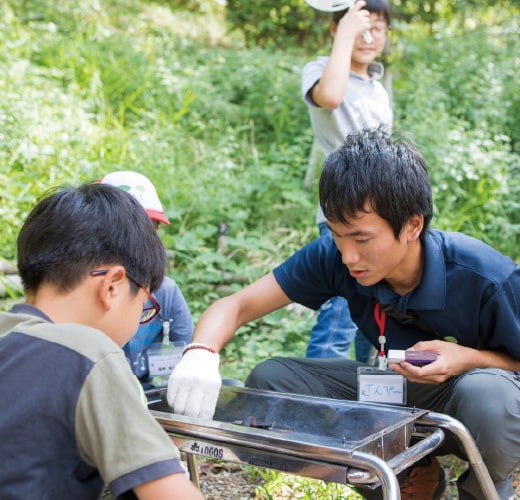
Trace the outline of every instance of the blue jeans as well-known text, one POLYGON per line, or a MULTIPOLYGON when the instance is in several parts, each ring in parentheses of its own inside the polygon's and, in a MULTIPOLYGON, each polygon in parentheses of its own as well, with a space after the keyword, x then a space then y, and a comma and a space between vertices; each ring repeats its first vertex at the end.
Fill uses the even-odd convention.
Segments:
MULTIPOLYGON (((306 353, 306 358, 334 358, 341 357, 350 358, 350 344, 355 340, 355 354, 358 361, 365 362, 369 356, 371 344, 358 329, 351 317, 347 300, 343 297, 333 297, 323 304, 318 311, 317 320, 312 329, 306 353)), ((330 231, 324 222, 318 225, 320 237, 330 233, 330 231)))

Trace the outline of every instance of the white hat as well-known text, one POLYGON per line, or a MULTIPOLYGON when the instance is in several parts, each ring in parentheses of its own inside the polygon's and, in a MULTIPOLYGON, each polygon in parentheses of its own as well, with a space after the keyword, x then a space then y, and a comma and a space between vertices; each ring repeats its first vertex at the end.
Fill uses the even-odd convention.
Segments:
POLYGON ((99 183, 111 185, 115 186, 129 193, 139 201, 151 219, 170 225, 168 218, 164 215, 163 208, 156 191, 155 187, 147 177, 139 173, 131 171, 121 171, 119 172, 113 172, 100 179, 99 183))
POLYGON ((344 10, 351 7, 355 3, 354 0, 305 0, 307 4, 316 9, 320 11, 328 12, 332 12, 344 10))

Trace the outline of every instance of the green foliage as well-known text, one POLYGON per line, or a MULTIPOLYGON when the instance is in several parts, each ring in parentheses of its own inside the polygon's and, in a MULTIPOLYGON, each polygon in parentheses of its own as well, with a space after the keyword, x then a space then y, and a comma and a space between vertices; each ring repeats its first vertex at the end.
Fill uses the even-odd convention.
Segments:
POLYGON ((402 28, 402 35, 398 40, 398 47, 404 56, 393 63, 396 128, 410 133, 426 158, 432 180, 436 212, 433 225, 445 229, 465 232, 489 243, 515 259, 519 258, 519 207, 520 181, 517 174, 520 160, 515 148, 515 135, 520 127, 519 115, 511 116, 510 104, 519 99, 509 83, 514 77, 511 55, 520 51, 519 37, 514 35, 516 24, 514 20, 502 21, 500 28, 490 22, 485 12, 472 29, 460 30, 460 23, 439 25, 434 37, 425 37, 412 26, 402 28))
POLYGON ((260 0, 253 2, 246 0, 227 0, 226 18, 232 29, 237 29, 241 31, 247 46, 275 47, 283 50, 291 46, 309 46, 313 44, 323 45, 329 38, 328 26, 330 21, 330 14, 323 13, 311 8, 302 0, 289 0, 282 2, 275 0, 260 0))
POLYGON ((233 378, 244 381, 251 370, 259 361, 275 356, 282 356, 287 355, 305 357, 308 333, 315 321, 314 312, 306 309, 287 308, 276 312, 261 319, 243 326, 238 332, 232 343, 228 344, 222 353, 223 361, 221 367, 222 376, 233 378))
MULTIPOLYGON (((54 11, 47 6, 37 12, 36 3, 16 6, 18 16, 5 6, 0 39, 14 50, 6 51, 2 84, 10 93, 11 99, 0 101, 3 132, 0 154, 3 160, 0 175, 10 189, 0 196, 0 202, 5 228, 0 238, 4 257, 15 258, 15 239, 20 223, 36 199, 50 186, 95 179, 111 170, 131 168, 146 174, 155 184, 172 225, 161 229, 163 239, 172 256, 170 273, 182 288, 195 318, 214 300, 256 279, 317 234, 312 222, 316 193, 303 189, 303 180, 312 139, 304 105, 298 97, 302 57, 208 44, 209 33, 192 38, 176 35, 180 15, 185 21, 186 11, 165 13, 162 7, 150 5, 132 18, 125 8, 115 17, 112 3, 104 3, 98 11, 92 5, 59 3, 54 11), (226 247, 217 252, 217 226, 224 221, 230 226, 226 247)), ((302 353, 313 314, 287 311, 245 328, 224 356, 223 375, 243 379, 258 358, 271 353, 302 353), (279 330, 278 341, 268 348, 275 330, 279 330)))
POLYGON ((408 23, 412 22, 419 23, 431 28, 437 23, 442 21, 460 19, 466 16, 472 16, 477 12, 481 12, 485 9, 507 12, 514 12, 518 13, 519 6, 517 0, 507 0, 499 2, 495 0, 459 0, 455 2, 448 0, 429 0, 422 2, 418 2, 414 0, 393 0, 391 3, 394 13, 394 17, 405 21, 408 23))
POLYGON ((295 498, 309 500, 321 499, 336 500, 353 500, 364 498, 349 486, 331 482, 329 483, 319 480, 296 476, 270 470, 259 470, 259 474, 266 483, 256 488, 256 498, 264 500, 268 500, 276 498, 295 498))

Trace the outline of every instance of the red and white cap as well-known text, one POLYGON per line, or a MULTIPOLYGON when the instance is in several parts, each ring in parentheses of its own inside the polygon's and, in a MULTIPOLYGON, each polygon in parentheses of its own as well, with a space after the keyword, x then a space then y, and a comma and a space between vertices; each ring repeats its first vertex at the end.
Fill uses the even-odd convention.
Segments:
POLYGON ((101 179, 98 183, 111 185, 115 186, 129 193, 139 201, 151 219, 166 224, 170 224, 170 222, 164 213, 163 208, 158 196, 155 188, 151 181, 145 176, 139 173, 131 171, 119 171, 110 173, 101 179))

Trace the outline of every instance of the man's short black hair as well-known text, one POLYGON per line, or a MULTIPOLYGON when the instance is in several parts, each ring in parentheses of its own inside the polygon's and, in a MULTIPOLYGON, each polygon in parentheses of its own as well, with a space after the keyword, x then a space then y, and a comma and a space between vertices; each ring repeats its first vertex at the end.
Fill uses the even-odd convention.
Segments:
POLYGON ((402 135, 390 135, 379 128, 362 130, 359 134, 347 136, 344 144, 329 155, 325 161, 319 183, 320 204, 327 220, 334 223, 348 224, 347 219, 355 218, 359 212, 366 212, 368 207, 389 223, 397 239, 408 220, 415 215, 421 215, 425 218, 421 239, 425 236, 433 214, 433 206, 431 185, 424 159, 413 144, 402 135))
MULTIPOLYGON (((390 6, 387 0, 366 0, 366 4, 363 9, 367 10, 371 13, 376 13, 382 15, 386 21, 387 25, 390 26, 391 16, 391 11, 390 6)), ((344 10, 335 12, 332 15, 333 22, 337 25, 339 22, 349 9, 344 10)))
MULTIPOLYGON (((71 290, 91 271, 106 265, 121 265, 139 282, 153 291, 159 287, 164 277, 166 262, 164 247, 150 219, 138 201, 129 194, 116 187, 94 183, 76 187, 56 188, 39 201, 29 214, 19 234, 17 242, 18 254, 18 269, 26 292, 34 292, 44 283, 51 284, 61 291, 71 290)), ((137 286, 132 285, 133 290, 137 291, 137 286)))

